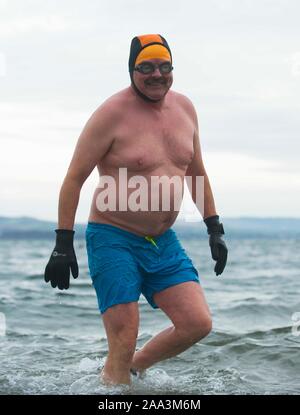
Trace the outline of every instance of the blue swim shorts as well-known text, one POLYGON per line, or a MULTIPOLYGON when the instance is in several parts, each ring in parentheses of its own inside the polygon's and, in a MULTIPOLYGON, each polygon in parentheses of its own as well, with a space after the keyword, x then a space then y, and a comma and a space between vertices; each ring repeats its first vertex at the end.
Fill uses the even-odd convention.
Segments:
POLYGON ((100 312, 103 313, 113 305, 138 301, 141 293, 142 293, 152 308, 158 308, 153 299, 153 294, 180 283, 188 281, 194 281, 200 284, 198 273, 191 260, 181 245, 174 230, 170 228, 162 234, 156 237, 144 237, 112 225, 92 222, 88 222, 86 230, 86 241, 89 269, 93 285, 96 291, 100 312))

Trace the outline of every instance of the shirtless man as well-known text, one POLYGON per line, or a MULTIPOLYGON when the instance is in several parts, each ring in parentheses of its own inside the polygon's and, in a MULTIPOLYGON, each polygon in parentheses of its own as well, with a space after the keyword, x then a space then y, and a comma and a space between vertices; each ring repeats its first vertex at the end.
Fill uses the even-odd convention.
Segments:
MULTIPOLYGON (((45 281, 60 289, 69 289, 70 268, 75 279, 78 275, 78 267, 73 245, 74 232, 73 228, 82 185, 96 166, 100 175, 112 178, 116 184, 116 198, 117 209, 101 209, 100 195, 107 189, 100 184, 95 190, 86 231, 87 249, 90 273, 97 296, 100 310, 107 336, 109 351, 102 373, 102 380, 108 384, 131 384, 131 373, 142 372, 157 362, 179 354, 209 334, 212 326, 211 316, 197 272, 171 227, 179 213, 171 203, 168 211, 161 209, 161 202, 158 210, 151 210, 152 190, 147 190, 148 208, 138 210, 121 207, 120 197, 125 194, 124 186, 120 184, 119 174, 121 169, 126 169, 128 182, 136 177, 143 177, 149 185, 151 177, 157 176, 178 177, 183 184, 185 176, 193 177, 192 197, 207 226, 212 257, 216 261, 215 270, 217 276, 223 272, 227 258, 227 249, 222 237, 224 232, 216 211, 209 180, 202 161, 196 112, 190 100, 182 94, 170 90, 173 80, 171 51, 165 39, 159 35, 141 35, 132 40, 129 60, 130 86, 107 99, 91 116, 81 134, 61 189, 59 198, 58 225, 56 232, 56 245, 45 270, 45 281), (138 300, 141 292, 153 308, 161 308, 173 324, 149 340, 141 349, 136 351, 139 322, 138 300), (197 204, 195 180, 197 176, 204 176, 204 213, 197 204)), ((126 197, 128 202, 135 189, 128 185, 126 197)), ((178 195, 173 186, 169 196, 172 202, 178 195)))

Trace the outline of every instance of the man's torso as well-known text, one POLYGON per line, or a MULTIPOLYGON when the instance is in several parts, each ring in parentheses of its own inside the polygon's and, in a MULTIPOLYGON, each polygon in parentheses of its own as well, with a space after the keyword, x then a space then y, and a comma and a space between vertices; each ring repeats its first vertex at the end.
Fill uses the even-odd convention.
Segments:
MULTIPOLYGON (((100 176, 106 175, 114 178, 116 185, 116 194, 117 210, 100 211, 98 207, 97 198, 104 189, 97 186, 94 194, 89 217, 89 221, 114 225, 140 235, 150 235, 154 236, 163 233, 174 223, 179 212, 177 208, 174 209, 174 199, 182 198, 183 185, 186 169, 192 160, 194 152, 193 141, 195 126, 191 112, 185 102, 182 95, 172 91, 168 91, 164 108, 160 111, 156 111, 151 108, 147 107, 147 103, 141 105, 140 99, 135 98, 128 87, 114 96, 115 104, 122 114, 121 119, 114 128, 114 137, 113 144, 97 166, 100 176), (133 181, 135 176, 143 176, 148 184, 147 198, 148 202, 148 211, 119 210, 119 196, 125 194, 124 186, 119 189, 119 168, 126 168, 127 179, 133 181), (177 186, 170 185, 170 210, 162 207, 162 186, 158 194, 151 187, 151 180, 153 176, 166 176, 170 178, 177 176, 177 182, 181 180, 180 193, 177 186), (154 197, 159 198, 159 209, 155 211, 151 210, 151 201, 154 197)), ((130 201, 130 195, 137 190, 138 186, 127 188, 127 200, 130 201)))

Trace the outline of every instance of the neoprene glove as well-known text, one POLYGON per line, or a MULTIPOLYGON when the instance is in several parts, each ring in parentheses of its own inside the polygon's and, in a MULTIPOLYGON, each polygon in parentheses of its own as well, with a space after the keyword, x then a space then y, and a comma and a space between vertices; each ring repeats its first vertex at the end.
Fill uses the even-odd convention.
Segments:
POLYGON ((204 219, 204 221, 207 227, 207 231, 210 236, 209 239, 209 243, 211 250, 212 257, 216 262, 214 270, 217 276, 221 274, 226 266, 228 250, 224 241, 221 236, 225 234, 224 232, 223 225, 219 221, 219 216, 215 215, 204 219))
POLYGON ((72 230, 56 229, 56 244, 49 261, 45 269, 44 277, 45 283, 50 281, 53 288, 57 287, 62 290, 63 289, 68 289, 70 280, 70 268, 74 278, 78 278, 78 266, 76 257, 73 245, 74 235, 75 231, 72 230))

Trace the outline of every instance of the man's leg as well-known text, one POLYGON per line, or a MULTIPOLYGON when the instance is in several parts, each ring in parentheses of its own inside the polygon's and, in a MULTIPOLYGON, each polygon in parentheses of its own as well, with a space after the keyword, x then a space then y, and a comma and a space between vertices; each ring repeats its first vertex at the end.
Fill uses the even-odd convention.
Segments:
POLYGON ((109 351, 104 367, 101 374, 104 382, 108 384, 130 384, 130 369, 135 350, 139 324, 139 311, 137 301, 128 303, 115 305, 107 309, 102 315, 103 321, 107 336, 109 351))
POLYGON ((207 305, 202 287, 196 282, 192 281, 188 281, 170 287, 153 295, 153 298, 156 304, 163 310, 173 323, 174 325, 164 330, 151 339, 139 350, 133 355, 132 368, 141 372, 147 368, 160 361, 174 356, 182 352, 209 334, 212 327, 212 323, 209 309, 207 305))

